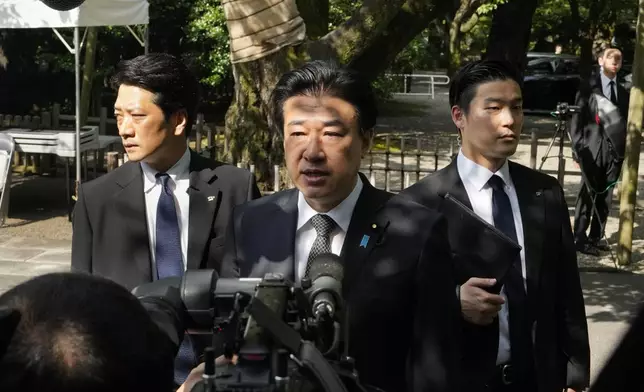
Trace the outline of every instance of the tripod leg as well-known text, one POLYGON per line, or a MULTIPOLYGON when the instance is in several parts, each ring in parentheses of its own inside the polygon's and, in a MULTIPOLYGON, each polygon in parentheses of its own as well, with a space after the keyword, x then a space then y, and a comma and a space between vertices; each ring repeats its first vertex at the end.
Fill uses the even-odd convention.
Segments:
POLYGON ((550 141, 550 142, 548 146, 544 155, 542 156, 540 165, 538 169, 540 171, 541 171, 544 164, 547 159, 551 150, 560 131, 558 128, 550 141))

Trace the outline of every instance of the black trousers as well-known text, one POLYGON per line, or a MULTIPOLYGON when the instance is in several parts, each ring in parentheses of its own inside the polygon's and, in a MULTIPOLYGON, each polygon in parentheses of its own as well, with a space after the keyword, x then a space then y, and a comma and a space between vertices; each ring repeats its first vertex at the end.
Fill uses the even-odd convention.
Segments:
POLYGON ((582 179, 581 188, 577 198, 574 219, 574 226, 575 242, 580 243, 594 242, 598 240, 603 236, 602 228, 605 228, 606 223, 612 200, 612 187, 605 192, 595 196, 595 204, 598 213, 593 213, 593 195, 589 192, 582 179), (587 231, 590 225, 590 232, 587 236, 587 231))

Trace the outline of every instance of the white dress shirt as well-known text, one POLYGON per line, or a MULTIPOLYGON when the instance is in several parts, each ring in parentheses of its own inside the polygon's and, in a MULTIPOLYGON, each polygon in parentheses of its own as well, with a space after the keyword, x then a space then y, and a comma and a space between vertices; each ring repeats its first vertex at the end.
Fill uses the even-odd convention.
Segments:
MULTIPOLYGON (((489 223, 494 225, 492 206, 492 198, 493 190, 488 184, 489 179, 495 174, 502 178, 505 184, 504 188, 509 198, 513 214, 518 243, 522 248, 520 253, 524 283, 526 289, 526 272, 523 229, 518 199, 509 171, 507 162, 495 173, 465 157, 461 150, 457 157, 457 169, 475 213, 489 223)), ((510 361, 510 345, 507 296, 503 287, 500 293, 506 301, 499 313, 499 345, 497 359, 497 364, 503 364, 510 361)))
MULTIPOLYGON (((187 193, 189 186, 189 176, 190 152, 187 148, 186 151, 176 164, 166 171, 170 178, 168 183, 173 193, 176 208, 180 234, 180 239, 184 270, 186 269, 187 251, 188 245, 189 211, 189 194, 187 193)), ((162 182, 155 177, 158 171, 152 168, 147 164, 142 162, 141 166, 143 173, 143 186, 145 197, 146 214, 150 248, 153 264, 156 268, 155 252, 156 240, 156 221, 158 201, 162 190, 162 182)))
POLYGON ((618 102, 619 100, 617 85, 617 81, 616 77, 612 79, 608 78, 604 73, 603 71, 600 73, 603 95, 610 100, 611 96, 611 89, 610 82, 613 81, 614 83, 615 96, 618 102))
MULTIPOLYGON (((306 201, 302 193, 298 193, 298 219, 296 228, 295 243, 295 253, 296 279, 298 283, 304 275, 310 251, 313 244, 317 236, 316 231, 310 221, 312 217, 318 214, 306 201)), ((358 177, 353 190, 340 204, 325 214, 331 217, 336 222, 336 227, 331 233, 331 249, 332 253, 339 256, 344 242, 354 209, 363 187, 362 180, 358 177)))

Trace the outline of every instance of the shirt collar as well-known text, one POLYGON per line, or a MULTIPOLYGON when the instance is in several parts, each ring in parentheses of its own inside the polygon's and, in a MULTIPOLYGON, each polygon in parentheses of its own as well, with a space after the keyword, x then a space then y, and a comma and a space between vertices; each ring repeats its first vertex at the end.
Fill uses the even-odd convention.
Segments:
POLYGON ((468 182, 478 191, 482 190, 487 184, 490 178, 495 174, 499 176, 507 186, 512 186, 512 180, 509 171, 509 167, 507 159, 501 168, 495 173, 469 159, 460 150, 457 159, 457 166, 458 172, 462 180, 468 182))
MULTIPOLYGON (((166 172, 175 184, 180 179, 186 178, 189 172, 190 158, 190 150, 186 148, 186 150, 180 159, 168 170, 166 172)), ((156 175, 158 171, 154 169, 144 162, 141 162, 141 166, 144 176, 144 192, 147 193, 157 184, 157 180, 156 175)))
MULTIPOLYGON (((344 232, 347 232, 353 212, 363 187, 362 179, 358 176, 355 186, 351 193, 337 206, 325 214, 331 217, 344 232)), ((306 201, 302 193, 298 191, 298 220, 296 230, 298 230, 304 226, 314 215, 319 214, 306 201)))
POLYGON ((601 76, 602 86, 607 87, 609 87, 609 83, 612 81, 615 82, 615 86, 616 84, 616 77, 612 78, 612 79, 605 75, 605 74, 602 70, 600 73, 601 76))

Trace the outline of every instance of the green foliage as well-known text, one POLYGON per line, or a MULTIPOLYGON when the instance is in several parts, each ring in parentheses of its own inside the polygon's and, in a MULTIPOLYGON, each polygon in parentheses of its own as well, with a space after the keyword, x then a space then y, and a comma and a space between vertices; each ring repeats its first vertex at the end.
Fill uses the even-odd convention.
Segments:
POLYGON ((189 22, 186 29, 187 39, 192 43, 194 60, 193 68, 198 68, 203 83, 212 86, 217 86, 230 72, 229 37, 224 13, 220 0, 196 0, 189 15, 189 22))

